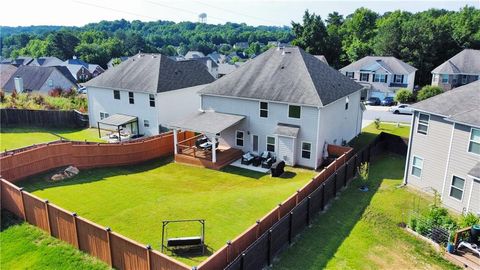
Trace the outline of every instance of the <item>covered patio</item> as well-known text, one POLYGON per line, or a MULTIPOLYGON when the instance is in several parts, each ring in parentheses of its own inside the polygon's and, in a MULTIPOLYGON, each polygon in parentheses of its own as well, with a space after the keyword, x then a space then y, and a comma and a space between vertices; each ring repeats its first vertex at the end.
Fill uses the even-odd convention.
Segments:
POLYGON ((113 127, 114 132, 108 135, 105 139, 108 141, 112 140, 116 140, 121 141, 130 139, 132 135, 139 135, 138 117, 128 115, 120 114, 115 114, 98 121, 97 124, 99 138, 101 138, 101 127, 104 126, 113 127), (129 130, 125 130, 126 126, 129 125, 129 130))
POLYGON ((235 160, 239 159, 243 154, 242 150, 230 147, 228 144, 220 145, 219 140, 221 132, 241 122, 246 116, 221 113, 210 111, 202 111, 179 120, 168 126, 173 130, 174 138, 174 144, 175 162, 182 163, 214 169, 220 169, 228 165, 235 160), (196 136, 189 138, 185 140, 179 141, 177 135, 179 130, 195 132, 196 136))

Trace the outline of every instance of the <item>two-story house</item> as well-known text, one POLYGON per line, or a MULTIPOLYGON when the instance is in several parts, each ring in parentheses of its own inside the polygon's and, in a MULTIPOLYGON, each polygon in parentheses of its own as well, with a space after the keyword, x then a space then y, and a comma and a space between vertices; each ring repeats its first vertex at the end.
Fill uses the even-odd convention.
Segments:
POLYGON ((432 72, 432 85, 441 87, 445 90, 450 90, 456 87, 467 84, 480 79, 480 50, 465 49, 436 68, 432 72))
POLYGON ((93 64, 87 63, 79 59, 75 56, 72 57, 74 58, 64 61, 61 65, 66 67, 70 72, 77 80, 79 82, 84 82, 89 80, 101 74, 106 71, 102 68, 102 67, 96 64, 93 64))
POLYGON ((361 130, 362 108, 360 101, 360 93, 362 86, 349 79, 314 56, 297 47, 282 47, 270 49, 244 64, 233 72, 208 85, 200 91, 202 111, 178 120, 169 125, 175 133, 179 130, 186 130, 203 133, 211 139, 219 142, 218 146, 213 145, 212 161, 216 162, 216 147, 227 149, 233 148, 258 154, 268 151, 288 164, 316 168, 321 165, 326 144, 344 144, 359 134, 361 130))
POLYGON ((198 110, 200 106, 200 99, 197 93, 201 86, 209 83, 214 80, 203 64, 196 61, 175 61, 161 54, 138 54, 128 59, 86 83, 87 90, 90 126, 97 127, 99 122, 114 115, 126 115, 136 117, 138 121, 138 131, 134 125, 130 132, 144 134, 148 136, 158 134, 166 129, 159 124, 183 116, 198 110))
POLYGON ((480 215, 480 85, 480 81, 459 87, 453 91, 449 91, 420 102, 413 106, 414 110, 404 180, 405 184, 427 192, 437 191, 441 196, 444 205, 459 212, 472 212, 480 215))
POLYGON ((339 70, 340 72, 364 86, 366 90, 362 95, 362 99, 367 99, 371 97, 377 97, 381 99, 388 97, 396 96, 396 91, 401 88, 406 88, 413 91, 415 78, 416 68, 392 56, 385 57, 381 56, 367 56, 339 70))

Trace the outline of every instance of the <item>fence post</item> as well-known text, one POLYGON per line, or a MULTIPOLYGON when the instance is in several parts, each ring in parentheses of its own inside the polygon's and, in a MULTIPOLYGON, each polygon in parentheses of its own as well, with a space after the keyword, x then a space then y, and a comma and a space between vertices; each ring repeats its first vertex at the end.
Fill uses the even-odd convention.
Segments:
POLYGON ((229 252, 230 254, 231 241, 227 241, 226 245, 227 244, 226 260, 226 264, 227 266, 230 262, 230 260, 229 256, 230 258, 229 254, 230 256, 229 252))
POLYGON ((105 229, 107 236, 107 241, 109 252, 109 265, 113 267, 112 249, 111 246, 111 238, 110 236, 111 228, 107 227, 105 229))
POLYGON ((278 217, 277 221, 279 221, 281 218, 281 209, 280 209, 282 205, 282 203, 279 203, 278 205, 278 209, 277 214, 278 212, 278 217))
POLYGON ((47 223, 48 227, 48 231, 51 236, 52 234, 50 221, 49 214, 49 202, 47 199, 45 200, 44 201, 46 213, 47 223))
POLYGON ((337 177, 338 179, 337 175, 337 171, 335 169, 334 176, 334 187, 333 194, 335 198, 337 195, 337 179, 338 181, 337 177))
POLYGON ((322 183, 322 191, 321 195, 322 193, 321 204, 321 211, 323 211, 325 206, 325 183, 322 183))
POLYGON ((291 211, 289 215, 289 224, 288 239, 290 246, 292 243, 292 236, 293 232, 292 234, 293 224, 293 211, 291 211))
POLYGON ((300 190, 299 188, 296 192, 296 201, 295 205, 298 205, 299 201, 299 196, 300 190))
POLYGON ((260 231, 260 222, 261 224, 260 220, 257 220, 256 222, 257 226, 256 233, 256 239, 260 238, 259 237, 260 231))
POLYGON ((272 229, 269 229, 268 232, 268 238, 267 255, 267 265, 270 266, 272 265, 272 234, 272 229))
POLYGON ((243 253, 241 254, 240 269, 245 270, 245 255, 246 257, 245 253, 243 253))
POLYGON ((76 246, 80 251, 80 244, 78 232, 77 221, 77 214, 74 212, 71 214, 73 218, 74 228, 74 230, 76 238, 76 246))
POLYGON ((147 262, 147 269, 150 270, 152 268, 151 263, 150 255, 151 251, 151 247, 150 245, 146 245, 147 262))
POLYGON ((343 186, 345 187, 347 186, 348 176, 347 177, 348 171, 348 166, 349 162, 345 162, 344 169, 344 178, 343 182, 344 180, 343 186))
POLYGON ((307 213, 306 217, 307 221, 307 226, 310 226, 311 215, 310 210, 311 212, 311 196, 308 196, 307 199, 307 213))
POLYGON ((22 187, 20 188, 19 189, 20 195, 22 207, 23 213, 24 221, 27 221, 27 218, 26 209, 23 196, 23 192, 24 188, 22 187))

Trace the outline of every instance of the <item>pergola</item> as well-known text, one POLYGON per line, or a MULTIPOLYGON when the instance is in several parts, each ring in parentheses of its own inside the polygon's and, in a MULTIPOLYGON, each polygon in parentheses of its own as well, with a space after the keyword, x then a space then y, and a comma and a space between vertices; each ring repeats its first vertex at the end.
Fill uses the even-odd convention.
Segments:
POLYGON ((116 127, 117 132, 118 130, 118 137, 120 142, 121 140, 120 127, 125 125, 130 124, 130 129, 131 131, 134 123, 136 124, 136 132, 138 136, 139 132, 138 117, 134 116, 119 114, 114 114, 97 122, 97 125, 99 137, 101 137, 100 128, 100 124, 104 125, 116 127))
POLYGON ((214 164, 217 160, 216 151, 216 140, 221 132, 237 124, 246 117, 245 116, 232 114, 220 113, 212 111, 202 111, 179 120, 169 125, 170 128, 173 129, 174 139, 174 150, 175 154, 178 154, 178 137, 177 135, 179 130, 196 132, 204 134, 213 141, 212 148, 212 161, 214 164))

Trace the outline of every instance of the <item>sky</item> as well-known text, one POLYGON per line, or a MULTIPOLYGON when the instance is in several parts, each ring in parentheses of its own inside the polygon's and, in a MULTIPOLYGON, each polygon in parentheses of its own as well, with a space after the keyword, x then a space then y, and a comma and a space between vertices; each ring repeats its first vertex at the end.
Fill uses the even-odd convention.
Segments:
POLYGON ((0 4, 0 8, 4 11, 0 17, 0 26, 53 25, 82 26, 88 23, 119 19, 148 21, 167 20, 176 22, 185 21, 198 21, 198 14, 207 13, 207 23, 216 24, 222 24, 228 22, 245 23, 249 25, 274 25, 278 26, 291 25, 291 21, 301 21, 304 11, 308 9, 324 18, 331 12, 336 11, 344 15, 348 15, 358 8, 363 6, 380 13, 399 9, 412 12, 422 11, 431 8, 441 8, 449 10, 458 10, 466 5, 474 6, 480 9, 480 0, 425 0, 421 1, 401 0, 312 0, 308 1, 298 0, 258 0, 254 1, 250 0, 169 0, 65 0, 5 0, 0 4), (21 7, 21 12, 14 12, 21 7))

